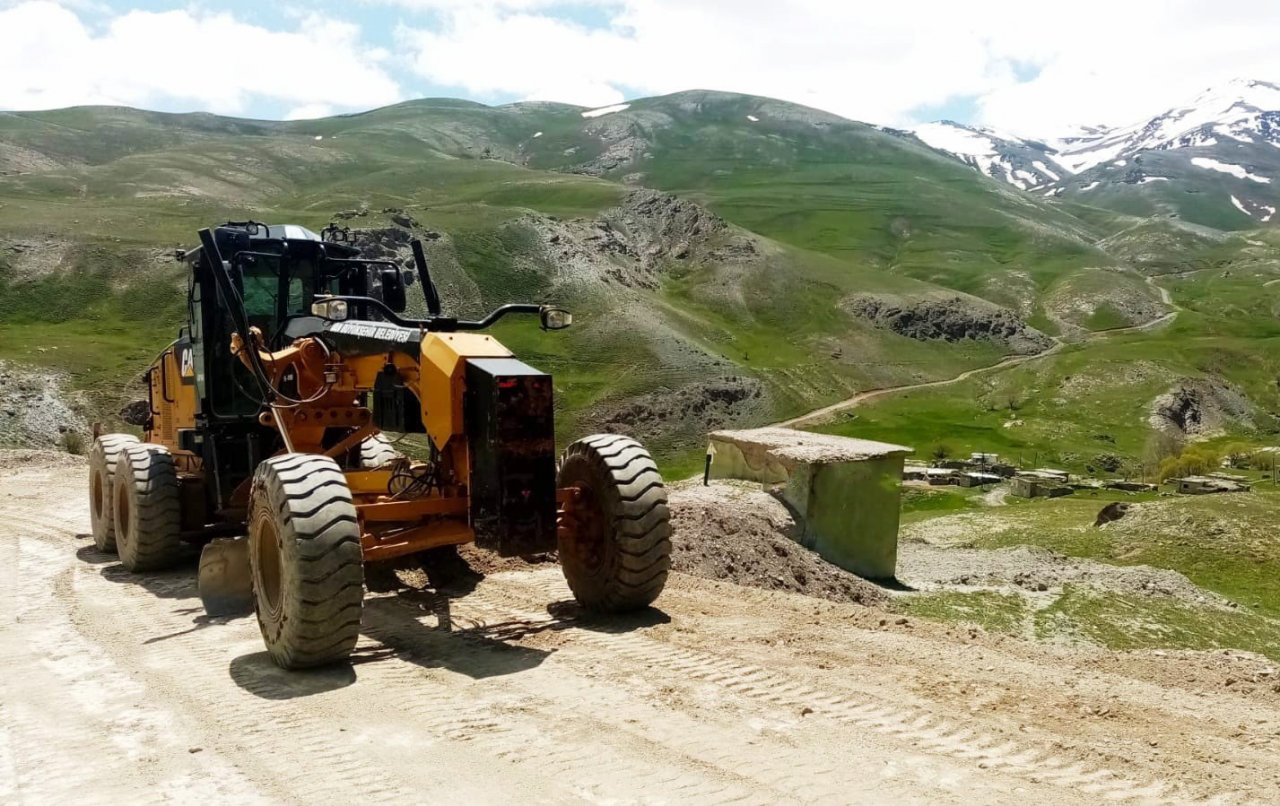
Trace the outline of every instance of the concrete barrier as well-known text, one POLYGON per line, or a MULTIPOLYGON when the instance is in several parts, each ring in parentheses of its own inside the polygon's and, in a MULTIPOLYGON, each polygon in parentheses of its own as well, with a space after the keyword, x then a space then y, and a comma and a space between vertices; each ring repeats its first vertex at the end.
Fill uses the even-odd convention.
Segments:
POLYGON ((904 457, 913 450, 904 446, 776 428, 753 429, 710 433, 708 452, 712 454, 711 477, 747 480, 778 488, 783 500, 795 511, 804 527, 800 542, 834 564, 870 579, 885 579, 895 577, 900 505, 900 490, 904 457))

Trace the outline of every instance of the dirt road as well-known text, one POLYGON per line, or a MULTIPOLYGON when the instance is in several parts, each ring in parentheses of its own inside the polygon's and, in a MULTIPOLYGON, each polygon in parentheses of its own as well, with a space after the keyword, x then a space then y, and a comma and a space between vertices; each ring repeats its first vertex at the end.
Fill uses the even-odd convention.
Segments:
MULTIPOLYGON (((870 400, 888 395, 917 390, 954 385, 979 375, 992 374, 1020 365, 1045 358, 1062 350, 1067 344, 1061 340, 1053 337, 1053 344, 1039 353, 1007 357, 997 363, 965 371, 953 377, 939 380, 862 391, 846 399, 787 420, 776 423, 771 427, 798 427, 815 424, 829 419, 832 415, 858 406, 870 400)), ((1156 284, 1154 277, 1147 276, 1146 282, 1157 291, 1163 304, 1174 307, 1168 313, 1143 323, 1090 332, 1084 337, 1084 341, 1112 337, 1157 329, 1175 320, 1182 309, 1173 304, 1170 290, 1156 284)))
POLYGON ((934 381, 862 391, 846 399, 782 422, 776 423, 772 427, 796 427, 815 424, 828 418, 833 414, 855 407, 869 400, 884 396, 908 391, 953 385, 979 375, 993 373, 1029 362, 1042 359, 1058 352, 1065 346, 1064 342, 1054 339, 1053 344, 1044 351, 1030 355, 1021 355, 1008 357, 995 364, 980 367, 965 371, 953 377, 934 381))
POLYGON ((492 574, 471 594, 454 599, 423 590, 369 596, 354 664, 312 673, 284 673, 268 662, 252 618, 223 622, 202 616, 190 570, 132 577, 89 542, 81 463, 67 459, 0 456, 0 803, 122 802, 311 803, 339 802, 598 803, 1014 803, 1179 802, 1203 798, 1265 802, 1280 789, 1280 699, 1251 657, 1146 653, 1132 656, 1041 646, 952 627, 900 620, 884 611, 676 576, 655 609, 629 620, 596 621, 578 613, 554 565, 492 574))

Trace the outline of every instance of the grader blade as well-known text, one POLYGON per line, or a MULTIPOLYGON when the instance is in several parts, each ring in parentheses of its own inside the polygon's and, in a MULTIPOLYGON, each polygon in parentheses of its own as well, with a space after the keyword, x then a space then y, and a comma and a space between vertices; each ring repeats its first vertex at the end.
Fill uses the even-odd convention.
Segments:
POLYGON ((215 539, 206 545, 201 553, 198 575, 198 592, 208 616, 238 616, 251 614, 254 609, 254 600, 247 538, 215 539))

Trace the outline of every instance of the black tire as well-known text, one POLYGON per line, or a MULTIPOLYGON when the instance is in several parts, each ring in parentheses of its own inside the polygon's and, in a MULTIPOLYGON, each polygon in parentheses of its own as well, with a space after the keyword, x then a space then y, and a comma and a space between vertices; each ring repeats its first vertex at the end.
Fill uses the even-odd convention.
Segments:
POLYGON ((181 538, 180 484, 174 460, 168 449, 158 444, 136 443, 127 445, 119 452, 114 485, 113 519, 117 551, 122 565, 131 573, 160 570, 170 567, 183 558, 185 548, 181 538))
POLYGON ((570 444, 562 456, 558 487, 578 487, 582 495, 559 530, 558 549, 562 568, 571 591, 582 607, 595 612, 621 612, 643 608, 651 604, 663 590, 670 568, 671 528, 666 489, 650 454, 636 440, 620 435, 595 435, 570 444))
POLYGON ((403 458, 403 454, 395 449, 388 438, 382 434, 375 434, 362 442, 360 448, 360 468, 364 470, 372 470, 379 469, 398 459, 403 458))
POLYGON ((101 552, 116 553, 115 529, 113 511, 115 473, 120 452, 125 446, 138 443, 138 438, 128 434, 107 434, 96 438, 88 456, 91 528, 95 546, 101 552))
POLYGON ((249 546, 257 620, 266 646, 275 663, 285 669, 314 667, 346 660, 357 643, 361 621, 364 578, 359 524, 349 487, 337 463, 328 457, 308 454, 285 454, 261 462, 254 476, 249 521, 249 546))

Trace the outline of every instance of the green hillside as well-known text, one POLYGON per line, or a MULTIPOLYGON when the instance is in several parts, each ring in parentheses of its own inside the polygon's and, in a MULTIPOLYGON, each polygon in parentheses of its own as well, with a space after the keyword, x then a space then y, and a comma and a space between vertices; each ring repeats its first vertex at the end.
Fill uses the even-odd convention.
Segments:
POLYGON ((1049 426, 1065 406, 1084 420, 1101 409, 1125 450, 1138 450, 1148 435, 1140 411, 1170 378, 1215 372, 1246 391, 1261 412, 1279 407, 1266 361, 1246 360, 1271 333, 1272 312, 1254 288, 1272 270, 1273 241, 1179 229, 1143 218, 1032 196, 979 175, 910 137, 775 100, 723 93, 689 92, 632 102, 626 110, 589 118, 567 105, 534 103, 496 107, 445 99, 419 100, 356 115, 298 122, 251 121, 98 107, 0 115, 0 358, 63 369, 106 416, 132 394, 127 383, 175 328, 182 315, 183 278, 166 254, 193 241, 196 228, 232 218, 295 222, 318 230, 339 215, 351 227, 382 232, 407 215, 415 235, 431 235, 429 254, 454 310, 467 315, 514 299, 555 300, 573 306, 579 324, 562 334, 543 334, 527 323, 505 323, 497 334, 528 360, 557 375, 563 436, 600 428, 631 431, 654 444, 671 469, 692 469, 707 428, 778 421, 869 389, 939 380, 998 362, 1013 347, 965 331, 995 303, 1026 325, 1069 343, 1059 353, 973 383, 1009 385, 1027 413, 1023 430, 1005 429, 996 411, 975 411, 975 397, 1000 395, 960 384, 879 400, 834 428, 920 445, 945 439, 960 447, 1057 450, 1065 459, 1081 452, 1089 437, 1049 426), (932 338, 853 314, 847 300, 871 294, 910 309, 916 299, 943 300, 960 312, 955 334, 932 338), (1145 354, 1160 369, 1147 380, 1076 400, 1074 387, 1050 394, 1049 379, 1145 354), (1171 312, 1181 307, 1173 322, 1151 331, 1099 335, 1171 312), (1167 306, 1147 278, 1156 274, 1173 299, 1167 306))

